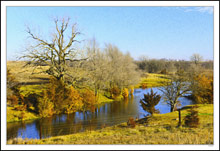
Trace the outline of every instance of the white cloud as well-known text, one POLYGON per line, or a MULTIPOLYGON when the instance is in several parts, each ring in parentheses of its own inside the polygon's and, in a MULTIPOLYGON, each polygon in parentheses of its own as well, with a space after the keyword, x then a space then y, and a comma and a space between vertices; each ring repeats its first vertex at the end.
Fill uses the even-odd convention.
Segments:
POLYGON ((209 7, 206 6, 202 7, 183 7, 181 8, 185 11, 183 12, 190 12, 194 11, 198 12, 205 13, 213 14, 213 7, 209 7))

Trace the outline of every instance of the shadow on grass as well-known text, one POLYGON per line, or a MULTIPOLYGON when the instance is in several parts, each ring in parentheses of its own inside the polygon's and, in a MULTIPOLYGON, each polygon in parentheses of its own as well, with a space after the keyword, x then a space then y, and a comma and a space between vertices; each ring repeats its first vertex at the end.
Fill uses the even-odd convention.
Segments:
POLYGON ((46 84, 50 82, 48 81, 38 81, 36 82, 22 82, 21 85, 35 85, 46 84))
POLYGON ((34 80, 38 80, 37 81, 31 82, 22 82, 19 84, 24 85, 36 85, 45 84, 49 83, 49 78, 41 77, 30 77, 30 79, 34 80))

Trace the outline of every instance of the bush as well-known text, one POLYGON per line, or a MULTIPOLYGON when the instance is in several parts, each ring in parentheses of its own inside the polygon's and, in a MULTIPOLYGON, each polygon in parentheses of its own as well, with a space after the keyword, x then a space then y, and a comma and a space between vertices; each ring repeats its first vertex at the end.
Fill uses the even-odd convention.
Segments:
POLYGON ((142 83, 141 87, 143 88, 141 89, 146 89, 147 88, 147 84, 146 83, 142 83))
POLYGON ((198 76, 194 79, 195 81, 194 85, 193 86, 193 96, 196 102, 196 103, 201 104, 213 104, 213 77, 208 77, 204 75, 200 75, 198 76))
POLYGON ((83 106, 82 98, 77 90, 74 89, 73 86, 69 86, 71 87, 69 88, 67 93, 68 97, 64 100, 66 105, 65 104, 65 109, 64 109, 67 114, 73 113, 77 111, 82 110, 83 106))
POLYGON ((130 88, 130 95, 133 95, 134 91, 134 87, 132 85, 130 88))
POLYGON ((24 111, 28 108, 27 107, 26 105, 17 105, 19 106, 15 106, 15 110, 20 111, 24 111))
POLYGON ((7 69, 7 99, 8 103, 12 105, 16 105, 19 104, 19 94, 20 96, 19 90, 20 86, 18 82, 17 82, 15 78, 11 73, 9 69, 7 69))
POLYGON ((129 94, 129 92, 127 88, 124 88, 122 94, 122 96, 125 98, 123 99, 127 99, 129 94))
POLYGON ((18 105, 18 97, 14 95, 10 95, 12 96, 8 96, 7 101, 8 99, 9 104, 14 105, 18 105))
POLYGON ((31 109, 29 108, 34 107, 36 112, 38 112, 38 100, 40 96, 38 94, 34 93, 29 93, 24 97, 23 102, 25 104, 26 104, 28 109, 31 109))
POLYGON ((54 111, 54 106, 53 104, 48 97, 47 91, 45 89, 42 93, 42 96, 39 98, 38 103, 38 111, 40 116, 43 117, 48 117, 53 115, 54 111))
POLYGON ((152 115, 154 113, 158 113, 159 111, 155 109, 155 107, 159 102, 161 98, 161 97, 159 94, 158 96, 156 92, 155 94, 151 88, 151 93, 144 94, 144 99, 141 99, 140 102, 143 109, 148 112, 152 115))
POLYGON ((47 88, 47 93, 49 100, 51 100, 52 103, 53 101, 54 108, 54 112, 57 114, 63 113, 65 109, 66 105, 66 102, 65 101, 68 97, 68 89, 65 84, 60 80, 55 79, 57 78, 51 77, 50 82, 50 83, 47 88))
POLYGON ((130 117, 127 122, 127 126, 133 128, 135 128, 136 124, 135 119, 132 117, 130 117))
POLYGON ((81 95, 82 95, 83 105, 83 109, 85 110, 89 110, 93 112, 95 111, 96 100, 95 93, 94 95, 93 91, 89 90, 84 90, 81 95))
POLYGON ((121 90, 116 86, 114 86, 110 89, 111 97, 114 99, 120 95, 121 94, 121 90))
POLYGON ((198 127, 199 124, 198 111, 194 110, 198 107, 197 106, 193 106, 189 111, 190 112, 189 115, 188 114, 185 118, 185 125, 189 127, 195 128, 198 127))

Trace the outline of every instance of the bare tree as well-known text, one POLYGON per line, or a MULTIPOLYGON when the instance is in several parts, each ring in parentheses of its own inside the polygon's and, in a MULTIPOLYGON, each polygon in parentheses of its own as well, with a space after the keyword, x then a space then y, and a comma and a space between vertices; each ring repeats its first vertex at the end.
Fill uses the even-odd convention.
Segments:
POLYGON ((187 82, 187 79, 184 73, 184 72, 179 70, 175 75, 172 75, 169 81, 163 82, 164 87, 159 88, 160 91, 162 91, 163 95, 162 95, 165 102, 169 105, 170 105, 171 109, 170 111, 173 112, 175 108, 178 103, 178 99, 186 94, 190 92, 190 84, 191 83, 187 82))
POLYGON ((106 83, 108 76, 108 69, 107 71, 108 66, 108 62, 106 61, 106 57, 104 53, 105 52, 102 52, 98 45, 98 44, 95 39, 91 39, 93 40, 90 40, 88 45, 86 49, 87 50, 87 54, 89 58, 87 62, 84 65, 84 69, 89 72, 88 73, 87 77, 89 78, 89 83, 92 88, 94 88, 96 97, 99 91, 99 90, 103 89, 106 87, 106 83))
POLYGON ((203 60, 203 57, 199 54, 196 53, 194 54, 190 57, 190 60, 196 64, 197 66, 199 63, 200 62, 203 60))
POLYGON ((132 58, 131 58, 129 53, 125 54, 122 53, 117 47, 110 44, 107 44, 105 50, 105 54, 107 57, 106 61, 108 62, 108 67, 107 69, 109 74, 108 79, 109 84, 110 88, 111 88, 116 85, 120 89, 128 87, 128 86, 137 84, 139 80, 139 74, 137 70, 136 69, 137 67, 132 58))
MULTIPOLYGON (((46 73, 53 76, 54 77, 58 80, 63 80, 64 82, 64 76, 67 75, 67 61, 72 61, 70 62, 79 61, 83 59, 79 57, 79 53, 73 46, 74 43, 77 42, 76 37, 81 33, 76 30, 76 24, 71 25, 71 32, 70 36, 67 41, 65 37, 67 36, 66 32, 68 28, 69 27, 70 27, 69 23, 70 19, 66 19, 64 18, 60 20, 56 19, 54 20, 56 31, 51 38, 53 39, 49 42, 39 37, 33 33, 29 27, 27 27, 27 32, 32 40, 36 43, 35 44, 30 46, 27 50, 27 54, 21 57, 22 58, 26 58, 29 60, 27 64, 30 64, 38 67, 44 65, 50 66, 49 67, 49 69, 45 70, 46 73)), ((85 59, 87 58, 82 58, 85 59)))

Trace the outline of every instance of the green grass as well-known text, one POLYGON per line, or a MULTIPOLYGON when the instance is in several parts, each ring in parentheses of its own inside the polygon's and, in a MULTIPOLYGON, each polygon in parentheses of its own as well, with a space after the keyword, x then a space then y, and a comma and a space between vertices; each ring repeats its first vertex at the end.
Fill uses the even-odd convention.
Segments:
POLYGON ((29 93, 33 93, 40 94, 42 91, 43 90, 46 88, 46 84, 42 84, 40 85, 22 85, 20 88, 20 93, 25 96, 26 95, 29 93))
POLYGON ((53 137, 39 140, 35 139, 21 139, 21 138, 7 141, 7 144, 213 144, 213 105, 198 105, 199 118, 200 122, 198 128, 191 128, 184 126, 184 118, 188 113, 187 109, 182 110, 182 115, 183 127, 177 127, 178 123, 178 112, 176 111, 171 113, 163 114, 156 114, 149 120, 148 127, 144 124, 137 124, 135 128, 128 128, 126 122, 115 126, 103 128, 104 129, 93 131, 88 131, 80 133, 62 136, 53 137))
POLYGON ((163 85, 162 82, 168 81, 168 75, 160 74, 151 73, 147 73, 144 77, 141 78, 141 80, 138 85, 135 86, 135 88, 140 88, 143 86, 141 85, 146 85, 147 88, 158 87, 163 85))
POLYGON ((38 115, 27 111, 20 111, 15 110, 15 107, 20 106, 18 105, 13 107, 7 106, 7 122, 13 122, 25 120, 31 120, 35 119, 40 118, 38 115), (22 113, 23 112, 24 114, 24 118, 22 119, 20 118, 22 113))
POLYGON ((105 96, 101 94, 98 95, 98 100, 97 104, 102 105, 100 104, 109 103, 115 101, 115 100, 108 98, 105 96))

